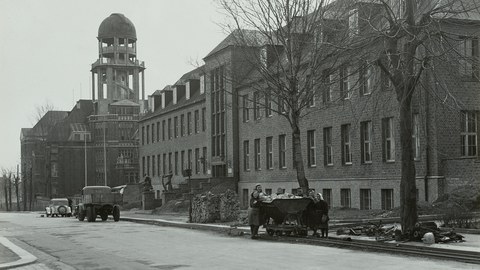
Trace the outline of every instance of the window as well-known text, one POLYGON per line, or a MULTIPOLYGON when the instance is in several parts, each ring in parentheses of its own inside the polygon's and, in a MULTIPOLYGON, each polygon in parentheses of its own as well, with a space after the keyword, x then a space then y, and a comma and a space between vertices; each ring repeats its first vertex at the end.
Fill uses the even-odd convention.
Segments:
POLYGON ((182 174, 185 169, 185 151, 183 150, 182 149, 180 159, 181 168, 182 174))
POLYGON ((381 204, 382 210, 390 210, 394 208, 393 195, 393 189, 382 189, 381 192, 381 204))
POLYGON ((243 96, 242 95, 242 100, 243 122, 248 122, 249 120, 249 111, 248 94, 243 96))
POLYGON ((171 151, 168 155, 168 169, 169 173, 173 172, 172 159, 172 154, 171 151))
POLYGON ((163 155, 163 167, 162 169, 164 174, 168 174, 167 167, 167 157, 165 152, 163 155))
POLYGON ((190 149, 188 150, 187 163, 187 169, 192 169, 192 150, 190 149))
POLYGON ((479 41, 478 37, 460 37, 461 41, 460 42, 460 46, 459 51, 460 57, 459 61, 460 69, 460 74, 472 78, 479 78, 479 69, 480 71, 479 62, 479 41))
POLYGON ((174 137, 177 138, 178 136, 178 118, 176 115, 174 118, 174 137))
POLYGON ((166 128, 166 124, 165 120, 162 120, 162 139, 164 142, 166 137, 165 134, 166 136, 165 132, 166 128))
POLYGON ((266 140, 266 168, 269 169, 273 169, 273 137, 267 137, 266 140))
POLYGON ((265 113, 266 117, 271 117, 272 115, 272 102, 270 94, 266 94, 265 97, 265 113))
POLYGON ((178 152, 175 152, 174 155, 174 174, 176 175, 180 174, 178 172, 178 152))
POLYGON ((351 91, 350 87, 351 87, 349 79, 349 68, 350 67, 344 66, 340 68, 340 95, 342 99, 346 100, 351 98, 351 91))
POLYGON ((384 158, 383 156, 384 161, 389 162, 394 162, 395 160, 395 148, 394 133, 393 129, 394 127, 393 122, 393 118, 392 117, 390 118, 384 118, 382 122, 383 124, 383 148, 384 158))
POLYGON ((305 79, 306 80, 305 85, 305 92, 307 95, 307 107, 314 107, 315 105, 315 101, 314 82, 315 84, 313 76, 309 75, 307 75, 305 79))
POLYGON ((206 108, 202 108, 202 131, 204 132, 206 129, 206 108))
POLYGON ((147 162, 146 175, 150 175, 150 156, 147 156, 147 162))
POLYGON ((420 142, 419 123, 419 114, 417 113, 418 114, 413 114, 412 121, 413 123, 412 140, 414 152, 414 160, 419 160, 420 158, 420 142))
POLYGON ((154 137, 155 133, 155 123, 152 123, 151 142, 154 143, 155 141, 155 135, 154 137))
POLYGON ((341 126, 341 130, 342 150, 342 160, 343 164, 348 165, 352 164, 351 142, 350 134, 351 130, 351 126, 350 124, 346 124, 341 126))
POLYGON ((324 142, 324 165, 328 166, 332 166, 333 164, 333 155, 332 136, 332 127, 326 127, 328 128, 324 128, 323 132, 324 142))
POLYGON ((477 116, 476 112, 472 111, 463 111, 461 114, 461 155, 465 157, 472 157, 477 156, 477 124, 478 126, 477 116))
POLYGON ((360 189, 360 209, 363 210, 370 210, 371 208, 371 190, 369 189, 360 189))
POLYGON ((346 208, 351 208, 351 190, 349 189, 342 189, 340 190, 341 200, 341 207, 346 208))
POLYGON ((150 125, 147 125, 146 134, 146 143, 149 144, 150 142, 150 125))
POLYGON ((155 159, 155 155, 153 155, 152 158, 152 176, 155 176, 156 171, 155 168, 156 163, 155 159))
POLYGON ((187 115, 187 135, 190 135, 192 133, 191 128, 191 112, 188 112, 187 115))
POLYGON ((172 139, 172 132, 173 134, 172 129, 172 125, 170 117, 168 120, 168 138, 169 140, 172 139))
POLYGON ((156 141, 159 142, 160 140, 160 122, 157 122, 156 129, 156 136, 157 134, 156 141))
POLYGON ((254 150, 255 166, 255 170, 261 170, 260 157, 261 159, 260 143, 260 139, 255 139, 254 142, 254 150))
POLYGON ((356 9, 352 9, 354 10, 351 10, 349 15, 348 20, 349 36, 352 37, 358 34, 359 33, 358 16, 358 10, 356 9))
POLYGON ((157 157, 157 175, 160 176, 161 176, 161 172, 160 161, 160 154, 158 154, 157 157))
POLYGON ((323 86, 322 97, 323 103, 327 103, 332 101, 332 89, 331 84, 333 80, 334 80, 333 75, 329 74, 329 70, 327 70, 322 73, 324 73, 323 78, 323 86))
MULTIPOLYGON (((217 157, 225 157, 225 152, 226 137, 225 126, 226 122, 225 119, 226 115, 225 96, 225 79, 224 81, 225 68, 221 66, 211 71, 210 75, 211 79, 210 83, 211 85, 211 117, 211 141, 212 156, 217 157)), ((225 171, 225 165, 215 165, 212 169, 214 177, 217 176, 223 175, 225 171)))
POLYGON ((254 102, 253 106, 254 114, 254 119, 257 120, 261 118, 260 113, 260 94, 258 92, 254 92, 254 98, 253 102, 254 102))
POLYGON ((286 168, 286 135, 279 135, 279 168, 283 169, 286 168))
POLYGON ((278 113, 281 114, 286 114, 286 101, 281 97, 279 97, 278 100, 278 113))
POLYGON ((329 206, 329 209, 332 205, 332 190, 330 189, 323 189, 322 192, 323 197, 325 201, 326 201, 329 206))
POLYGON ((366 122, 361 122, 361 161, 363 164, 367 164, 372 163, 372 122, 370 121, 364 121, 366 122))
POLYGON ((316 165, 316 152, 315 135, 315 131, 313 130, 308 130, 307 133, 307 149, 308 153, 307 154, 308 166, 311 167, 315 167, 316 165))
POLYGON ((250 166, 249 159, 250 161, 249 141, 247 140, 246 139, 243 143, 243 154, 244 170, 246 171, 250 171, 250 166))
POLYGON ((195 150, 195 174, 199 174, 200 172, 200 150, 201 149, 197 148, 195 150))
POLYGON ((195 134, 198 134, 200 131, 200 121, 199 110, 195 110, 194 113, 194 130, 195 134))
POLYGON ((202 161, 203 169, 203 174, 206 174, 207 172, 207 165, 206 167, 207 161, 207 147, 203 147, 202 151, 203 153, 202 157, 203 157, 202 161))
POLYGON ((146 165, 145 158, 143 155, 142 160, 142 171, 144 175, 147 175, 146 169, 146 165))
POLYGON ((360 95, 362 96, 371 94, 374 86, 374 82, 375 66, 369 64, 365 62, 361 64, 360 71, 360 95))
POLYGON ((185 134, 185 122, 184 115, 183 113, 180 117, 180 135, 182 138, 185 134))

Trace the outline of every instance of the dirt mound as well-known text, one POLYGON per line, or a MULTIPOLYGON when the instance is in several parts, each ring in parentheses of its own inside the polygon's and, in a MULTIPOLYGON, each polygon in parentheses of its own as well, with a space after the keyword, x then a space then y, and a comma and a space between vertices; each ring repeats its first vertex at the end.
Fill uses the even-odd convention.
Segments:
POLYGON ((190 203, 188 200, 172 200, 158 208, 156 208, 153 212, 153 214, 164 213, 181 213, 188 212, 190 203))

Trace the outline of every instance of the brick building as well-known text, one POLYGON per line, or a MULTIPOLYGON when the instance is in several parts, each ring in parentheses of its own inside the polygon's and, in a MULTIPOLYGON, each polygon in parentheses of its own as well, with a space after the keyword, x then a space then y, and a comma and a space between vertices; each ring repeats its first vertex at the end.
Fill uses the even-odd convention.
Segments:
MULTIPOLYGON (((235 31, 219 44, 204 58, 205 64, 200 73, 200 85, 205 89, 199 108, 189 104, 175 105, 167 96, 182 92, 176 85, 157 92, 151 97, 155 110, 140 121, 145 147, 140 147, 143 172, 154 176, 154 181, 160 189, 158 177, 174 167, 175 153, 195 149, 206 149, 206 154, 199 154, 207 172, 196 177, 230 179, 234 181, 243 206, 247 207, 248 197, 255 183, 261 183, 268 193, 282 188, 291 193, 298 187, 293 161, 291 126, 278 112, 282 111, 275 99, 267 101, 250 86, 258 77, 253 70, 251 55, 265 55, 268 62, 277 60, 269 57, 269 50, 278 44, 255 43, 239 45, 237 35, 257 35, 251 31, 235 31), (199 137, 176 138, 173 134, 171 140, 149 139, 175 128, 175 119, 203 107, 205 111, 205 132, 199 137), (172 126, 168 127, 169 118, 172 126)), ((364 61, 342 58, 342 66, 337 65, 329 77, 328 90, 321 90, 310 102, 300 126, 306 176, 311 187, 322 193, 331 206, 367 209, 390 209, 399 205, 401 171, 399 109, 395 91, 378 67, 366 67, 364 61)), ((460 61, 449 62, 440 57, 434 60, 435 70, 428 69, 423 74, 412 104, 414 133, 412 137, 416 171, 417 200, 432 202, 442 194, 461 184, 479 180, 480 165, 478 152, 479 138, 478 113, 480 104, 478 64, 479 50, 478 34, 480 17, 440 19, 442 28, 460 48, 461 57, 475 59, 470 66, 460 61)), ((356 7, 356 22, 366 21, 362 9, 377 10, 366 4, 360 4, 356 7)), ((347 25, 353 21, 348 17, 337 16, 325 21, 330 24, 347 25)), ((346 9, 344 15, 355 14, 346 9)), ((370 50, 380 49, 373 46, 370 50)))

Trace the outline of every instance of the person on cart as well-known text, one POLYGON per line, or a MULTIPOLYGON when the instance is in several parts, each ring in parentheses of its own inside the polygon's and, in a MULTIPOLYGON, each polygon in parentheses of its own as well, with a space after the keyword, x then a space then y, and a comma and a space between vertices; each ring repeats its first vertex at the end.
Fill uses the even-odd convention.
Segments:
POLYGON ((256 184, 254 189, 252 193, 250 195, 250 207, 248 213, 248 217, 251 233, 251 238, 253 239, 257 239, 258 237, 258 232, 259 228, 263 223, 263 218, 261 217, 260 206, 260 202, 264 200, 265 198, 265 194, 263 194, 262 187, 260 184, 256 184))

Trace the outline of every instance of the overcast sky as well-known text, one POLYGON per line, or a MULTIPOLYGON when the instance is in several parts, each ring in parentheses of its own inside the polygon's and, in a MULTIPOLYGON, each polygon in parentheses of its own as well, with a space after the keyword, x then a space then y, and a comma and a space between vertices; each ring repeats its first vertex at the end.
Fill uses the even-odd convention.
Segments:
POLYGON ((0 86, 2 96, 0 100, 1 125, 0 140, 0 168, 13 169, 20 163, 20 128, 31 127, 35 124, 35 108, 49 103, 59 110, 70 111, 78 99, 91 99, 91 64, 98 59, 98 44, 96 39, 101 22, 113 13, 121 13, 131 20, 135 26, 137 35, 137 58, 145 63, 145 94, 149 95, 156 90, 173 83, 185 73, 195 68, 193 62, 202 60, 226 35, 217 23, 226 21, 214 0, 145 0, 139 1, 117 0, 84 0, 80 1, 68 0, 0 0, 0 86))

